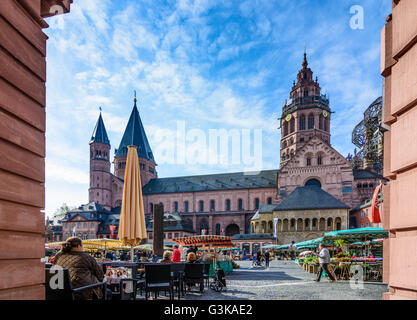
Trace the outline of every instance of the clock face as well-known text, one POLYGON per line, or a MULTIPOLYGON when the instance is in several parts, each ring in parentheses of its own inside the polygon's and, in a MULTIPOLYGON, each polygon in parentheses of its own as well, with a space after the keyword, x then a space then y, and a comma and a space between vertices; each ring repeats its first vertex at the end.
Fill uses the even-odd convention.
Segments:
POLYGON ((328 116, 328 112, 325 110, 323 110, 323 116, 326 117, 328 116))
POLYGON ((292 116, 291 114, 288 114, 285 119, 287 122, 291 120, 292 116))

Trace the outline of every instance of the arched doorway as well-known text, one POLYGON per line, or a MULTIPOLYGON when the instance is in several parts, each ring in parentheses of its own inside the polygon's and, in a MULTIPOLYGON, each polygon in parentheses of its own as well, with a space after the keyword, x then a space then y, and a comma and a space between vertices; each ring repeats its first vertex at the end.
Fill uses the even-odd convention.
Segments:
POLYGON ((305 186, 314 186, 322 188, 321 187, 321 182, 319 180, 315 179, 309 179, 305 184, 305 186))
POLYGON ((238 225, 234 224, 231 224, 227 226, 225 232, 226 232, 226 236, 232 236, 236 234, 240 234, 240 229, 238 225))
POLYGON ((205 230, 206 234, 209 234, 209 226, 207 221, 204 217, 200 222, 199 227, 199 234, 201 235, 203 234, 203 230, 205 230))

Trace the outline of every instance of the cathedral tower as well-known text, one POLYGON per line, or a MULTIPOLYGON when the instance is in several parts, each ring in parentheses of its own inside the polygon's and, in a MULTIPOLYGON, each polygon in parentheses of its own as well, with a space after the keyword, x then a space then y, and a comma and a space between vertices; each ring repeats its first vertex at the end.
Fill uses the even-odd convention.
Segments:
POLYGON ((329 105, 329 100, 325 95, 321 95, 321 89, 317 77, 313 81, 313 72, 308 66, 307 56, 304 52, 304 59, 302 64, 302 68, 298 73, 297 78, 297 82, 294 81, 289 100, 283 105, 281 120, 281 150, 280 154, 281 158, 281 167, 287 163, 294 155, 299 148, 300 148, 314 136, 318 136, 325 142, 330 145, 330 119, 331 111, 329 105))
POLYGON ((89 198, 89 202, 97 202, 106 209, 111 210, 111 184, 110 161, 110 144, 101 114, 101 111, 91 138, 90 143, 90 179, 89 198))
POLYGON ((141 119, 136 104, 137 100, 135 97, 134 102, 134 106, 124 133, 120 144, 119 148, 115 150, 114 169, 115 170, 114 175, 121 179, 124 179, 128 146, 133 145, 137 147, 141 174, 141 182, 142 186, 146 185, 152 178, 157 178, 156 165, 141 119))

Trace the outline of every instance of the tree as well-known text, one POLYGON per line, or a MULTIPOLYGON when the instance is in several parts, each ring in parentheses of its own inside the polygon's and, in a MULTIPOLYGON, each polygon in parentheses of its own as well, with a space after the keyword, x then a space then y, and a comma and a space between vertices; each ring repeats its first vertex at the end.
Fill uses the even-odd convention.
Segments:
POLYGON ((60 208, 59 208, 55 211, 53 216, 56 217, 64 217, 67 212, 72 210, 76 208, 74 207, 70 207, 65 203, 63 203, 60 208))

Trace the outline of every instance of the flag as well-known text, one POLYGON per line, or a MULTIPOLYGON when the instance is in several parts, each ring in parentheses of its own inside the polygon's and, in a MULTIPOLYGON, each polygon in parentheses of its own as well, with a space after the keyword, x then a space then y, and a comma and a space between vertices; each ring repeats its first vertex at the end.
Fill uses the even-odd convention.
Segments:
POLYGON ((274 218, 274 238, 277 238, 277 226, 278 218, 274 218))
POLYGON ((114 232, 116 228, 116 226, 114 225, 110 225, 109 227, 110 231, 110 235, 111 239, 114 239, 114 232))
POLYGON ((380 211, 378 205, 378 198, 379 192, 382 186, 382 183, 375 188, 372 200, 372 205, 370 209, 370 221, 373 223, 381 223, 381 218, 380 211))
POLYGON ((75 238, 76 234, 76 227, 75 225, 72 232, 72 236, 74 236, 75 238))

